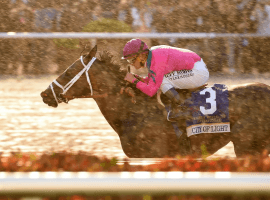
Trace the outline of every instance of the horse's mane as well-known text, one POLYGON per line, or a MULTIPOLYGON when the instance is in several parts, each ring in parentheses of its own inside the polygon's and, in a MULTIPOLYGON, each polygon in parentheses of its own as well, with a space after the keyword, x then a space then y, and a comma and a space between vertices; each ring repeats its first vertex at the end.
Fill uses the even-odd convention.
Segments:
POLYGON ((116 59, 112 54, 107 51, 103 51, 99 52, 98 56, 97 56, 99 60, 102 64, 102 70, 110 71, 110 72, 114 73, 115 76, 121 80, 123 80, 127 72, 128 71, 123 69, 123 64, 116 59))
MULTIPOLYGON (((100 51, 97 57, 102 66, 101 67, 100 69, 102 70, 106 70, 108 73, 112 73, 114 77, 116 77, 119 81, 118 85, 121 87, 123 86, 127 86, 127 82, 124 79, 128 71, 126 66, 127 62, 123 60, 124 61, 115 58, 111 53, 105 50, 105 51, 100 51)), ((146 96, 146 95, 138 90, 134 84, 129 84, 128 86, 132 88, 136 94, 136 96, 146 96)))

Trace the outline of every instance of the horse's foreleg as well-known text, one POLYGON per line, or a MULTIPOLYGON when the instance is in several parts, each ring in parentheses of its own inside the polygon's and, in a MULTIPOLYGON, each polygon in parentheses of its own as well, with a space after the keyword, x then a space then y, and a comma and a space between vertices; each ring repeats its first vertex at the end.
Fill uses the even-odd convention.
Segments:
MULTIPOLYGON (((122 147, 124 152, 128 157, 133 158, 162 158, 169 155, 168 148, 169 150, 167 139, 168 141, 168 136, 164 130, 163 126, 154 126, 154 128, 151 126, 146 126, 140 131, 136 133, 133 133, 135 137, 130 138, 129 135, 124 135, 120 137, 122 147)), ((132 132, 128 133, 126 134, 132 134, 130 133, 132 132)))

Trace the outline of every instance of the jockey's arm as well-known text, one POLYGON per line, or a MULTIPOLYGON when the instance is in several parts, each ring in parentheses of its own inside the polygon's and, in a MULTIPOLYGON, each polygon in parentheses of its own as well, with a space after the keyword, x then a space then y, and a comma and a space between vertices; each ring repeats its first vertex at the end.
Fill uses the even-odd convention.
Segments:
POLYGON ((134 77, 140 81, 146 83, 150 82, 149 81, 149 77, 142 77, 138 75, 134 74, 134 77))
POLYGON ((147 95, 151 97, 155 95, 160 87, 162 83, 164 75, 164 71, 165 67, 161 66, 161 64, 159 65, 155 65, 157 66, 153 67, 153 71, 155 74, 156 75, 152 74, 148 79, 148 82, 144 83, 146 82, 139 81, 137 84, 136 82, 136 88, 137 88, 147 95))

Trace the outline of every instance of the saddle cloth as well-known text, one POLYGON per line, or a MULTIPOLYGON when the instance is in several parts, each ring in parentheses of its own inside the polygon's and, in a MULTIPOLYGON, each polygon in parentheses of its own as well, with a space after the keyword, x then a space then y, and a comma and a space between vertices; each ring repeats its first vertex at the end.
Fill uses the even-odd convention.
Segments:
POLYGON ((193 110, 191 119, 186 120, 186 129, 188 137, 194 135, 204 133, 215 133, 230 132, 229 109, 228 89, 225 85, 221 84, 214 84, 213 86, 197 91, 193 92, 189 106, 193 110))

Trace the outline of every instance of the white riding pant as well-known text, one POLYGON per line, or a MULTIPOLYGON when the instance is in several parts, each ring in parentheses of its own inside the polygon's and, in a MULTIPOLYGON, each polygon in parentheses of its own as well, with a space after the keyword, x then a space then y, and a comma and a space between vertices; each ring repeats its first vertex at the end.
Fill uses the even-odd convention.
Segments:
POLYGON ((191 70, 186 70, 174 71, 170 73, 164 75, 163 81, 160 88, 163 93, 167 92, 170 89, 174 87, 174 88, 181 89, 190 89, 199 87, 203 85, 208 81, 209 77, 209 72, 207 68, 205 62, 204 64, 203 59, 202 59, 194 64, 194 68, 191 70))

